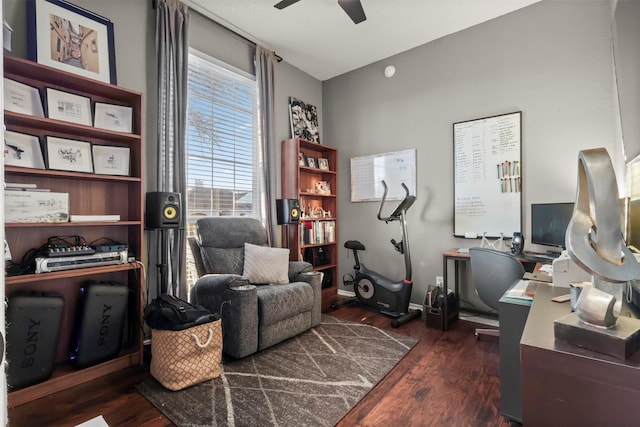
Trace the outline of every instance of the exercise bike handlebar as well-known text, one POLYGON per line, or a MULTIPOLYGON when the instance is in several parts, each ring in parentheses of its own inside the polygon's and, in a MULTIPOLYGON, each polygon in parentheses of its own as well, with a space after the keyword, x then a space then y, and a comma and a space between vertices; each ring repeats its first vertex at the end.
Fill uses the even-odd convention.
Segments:
POLYGON ((382 179, 384 190, 382 198, 377 217, 379 220, 387 222, 395 221, 401 219, 402 213, 407 211, 412 205, 415 201, 416 197, 409 194, 409 190, 405 183, 400 183, 404 189, 406 194, 404 199, 402 201, 396 208, 390 216, 384 217, 382 215, 383 206, 384 206, 388 192, 388 187, 385 181, 382 179))
MULTIPOLYGON (((387 223, 392 221, 401 220, 402 238, 399 251, 404 255, 405 267, 405 282, 411 283, 412 277, 412 270, 410 253, 408 240, 407 239, 407 224, 405 216, 406 211, 412 206, 416 199, 416 196, 410 195, 408 187, 404 183, 400 183, 404 189, 406 194, 405 197, 389 217, 382 217, 382 210, 387 197, 388 189, 386 182, 382 180, 384 191, 378 214, 378 219, 387 223)), ((398 249, 398 245, 392 239, 392 242, 398 249)))

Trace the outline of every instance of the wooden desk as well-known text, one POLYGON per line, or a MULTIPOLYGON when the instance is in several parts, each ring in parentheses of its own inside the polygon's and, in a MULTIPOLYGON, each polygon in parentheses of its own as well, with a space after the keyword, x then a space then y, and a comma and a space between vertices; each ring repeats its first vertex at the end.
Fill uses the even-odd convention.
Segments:
POLYGON ((640 351, 625 361, 577 347, 554 338, 553 321, 570 312, 570 303, 552 303, 550 297, 568 292, 566 288, 538 287, 520 343, 520 353, 522 369, 522 388, 523 422, 525 426, 557 426, 580 425, 624 426, 639 425, 635 411, 640 398, 640 351))

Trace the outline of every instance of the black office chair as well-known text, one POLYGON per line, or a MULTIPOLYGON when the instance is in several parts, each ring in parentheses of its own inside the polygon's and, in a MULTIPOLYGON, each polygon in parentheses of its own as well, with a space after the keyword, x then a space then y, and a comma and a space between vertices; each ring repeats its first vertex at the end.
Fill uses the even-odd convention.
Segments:
MULTIPOLYGON (((499 307, 498 301, 508 289, 523 277, 525 270, 521 262, 510 254, 491 249, 476 247, 472 247, 469 251, 471 263, 471 270, 474 284, 477 295, 483 302, 494 310, 498 311, 499 307)), ((499 336, 499 329, 476 329, 475 334, 477 338, 481 334, 495 336, 499 336)))

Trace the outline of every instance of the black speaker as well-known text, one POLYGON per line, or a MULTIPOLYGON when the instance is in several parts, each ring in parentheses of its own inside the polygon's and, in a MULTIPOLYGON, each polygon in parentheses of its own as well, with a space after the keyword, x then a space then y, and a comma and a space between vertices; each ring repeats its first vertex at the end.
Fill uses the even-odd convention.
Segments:
POLYGON ((182 211, 181 202, 181 197, 180 193, 166 192, 147 192, 146 198, 145 227, 149 229, 176 228, 180 228, 181 224, 182 211))
POLYGON ((84 287, 78 304, 73 334, 70 344, 70 360, 77 368, 84 368, 113 358, 120 352, 128 303, 128 286, 114 282, 89 282, 84 287))
POLYGON ((277 223, 280 225, 284 224, 297 223, 300 217, 300 207, 298 199, 277 199, 276 201, 277 223))
POLYGON ((16 390, 48 379, 52 374, 54 367, 55 355, 64 304, 63 295, 18 291, 9 296, 7 310, 7 358, 9 362, 7 371, 7 381, 10 390, 16 390))

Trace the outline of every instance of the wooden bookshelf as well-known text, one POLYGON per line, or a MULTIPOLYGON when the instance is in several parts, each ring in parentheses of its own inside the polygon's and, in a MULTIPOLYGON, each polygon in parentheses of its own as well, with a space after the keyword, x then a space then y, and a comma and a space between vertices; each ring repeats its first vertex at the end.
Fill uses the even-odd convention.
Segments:
MULTIPOLYGON (((56 192, 69 193, 69 214, 84 215, 120 215, 121 220, 116 222, 5 223, 5 234, 14 262, 21 262, 26 254, 45 245, 50 236, 81 236, 88 243, 104 239, 125 244, 129 247, 129 257, 139 259, 144 249, 143 206, 143 102, 141 93, 58 70, 4 53, 4 77, 38 88, 45 107, 46 87, 90 98, 92 107, 98 102, 132 107, 132 133, 118 132, 75 123, 28 115, 4 110, 6 130, 37 136, 44 149, 47 135, 84 141, 96 145, 128 147, 130 151, 130 176, 117 176, 8 166, 4 168, 5 182, 32 184, 56 192)), ((32 272, 6 277, 6 296, 16 291, 52 292, 64 297, 64 306, 55 355, 55 367, 52 375, 47 381, 9 392, 9 406, 16 406, 142 362, 142 315, 144 288, 142 266, 137 261, 123 264, 66 270, 37 274, 32 272), (75 368, 69 362, 69 349, 81 287, 89 280, 120 282, 127 285, 130 291, 129 305, 127 313, 128 322, 120 354, 110 360, 82 369, 75 368)))
POLYGON ((309 251, 322 249, 328 253, 328 263, 320 265, 315 265, 314 269, 324 274, 322 296, 322 310, 328 310, 337 296, 338 282, 337 272, 338 246, 338 175, 337 171, 338 161, 338 153, 335 148, 299 139, 282 140, 282 198, 299 199, 302 214, 298 226, 292 225, 285 227, 285 238, 290 248, 292 260, 304 259, 311 262, 309 251), (308 158, 313 158, 315 162, 309 162, 308 158), (324 159, 320 164, 318 159, 324 159))

